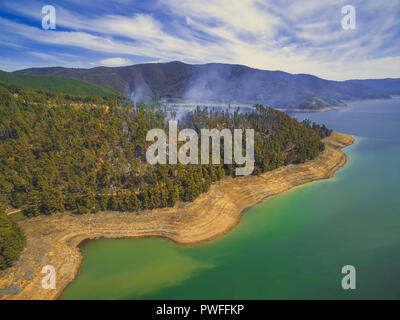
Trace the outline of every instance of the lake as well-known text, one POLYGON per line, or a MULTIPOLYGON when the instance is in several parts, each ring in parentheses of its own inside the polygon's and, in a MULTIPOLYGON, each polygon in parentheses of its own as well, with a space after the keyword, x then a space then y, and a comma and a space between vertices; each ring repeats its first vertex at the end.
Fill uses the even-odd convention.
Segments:
POLYGON ((247 211, 238 227, 223 237, 208 243, 186 247, 180 246, 165 239, 142 239, 98 240, 86 243, 82 248, 84 260, 79 274, 63 294, 62 299, 400 299, 400 198, 399 194, 400 172, 400 99, 349 102, 352 108, 318 113, 295 113, 290 115, 301 120, 305 118, 326 125, 336 131, 350 134, 356 137, 356 143, 344 150, 348 156, 348 164, 338 171, 333 179, 313 182, 284 194, 274 197, 247 211), (342 277, 341 270, 344 265, 353 265, 356 269, 356 290, 343 290, 341 286, 342 277))

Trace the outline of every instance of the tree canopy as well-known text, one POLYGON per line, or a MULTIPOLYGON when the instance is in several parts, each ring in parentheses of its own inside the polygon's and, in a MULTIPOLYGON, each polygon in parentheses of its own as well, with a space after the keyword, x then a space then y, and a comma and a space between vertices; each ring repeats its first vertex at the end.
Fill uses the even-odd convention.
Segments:
MULTIPOLYGON (((171 206, 180 201, 192 201, 202 193, 207 191, 212 183, 233 174, 234 165, 151 165, 146 162, 145 155, 148 144, 146 134, 152 128, 166 129, 166 115, 162 110, 142 104, 134 105, 119 99, 77 96, 35 90, 19 86, 0 83, 0 198, 8 207, 23 208, 27 217, 67 210, 79 213, 95 212, 99 210, 133 211, 171 206)), ((232 113, 198 108, 179 120, 179 128, 192 128, 198 132, 203 128, 243 128, 255 129, 255 169, 253 174, 259 174, 292 163, 300 163, 316 157, 324 148, 321 138, 330 132, 308 123, 301 123, 285 114, 269 107, 257 106, 254 112, 240 114, 238 110, 232 113)))
POLYGON ((0 202, 0 270, 10 267, 14 261, 18 259, 19 256, 25 245, 25 238, 23 232, 16 223, 6 216, 4 209, 5 209, 4 205, 0 202))

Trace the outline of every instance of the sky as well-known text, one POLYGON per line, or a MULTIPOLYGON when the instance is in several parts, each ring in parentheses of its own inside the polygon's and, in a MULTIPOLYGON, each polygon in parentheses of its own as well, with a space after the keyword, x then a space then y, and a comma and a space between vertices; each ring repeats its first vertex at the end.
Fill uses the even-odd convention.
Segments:
POLYGON ((327 79, 336 80, 378 78, 400 78, 400 0, 192 0, 116 0, 112 1, 96 0, 33 1, 19 0, 0 0, 0 70, 11 71, 33 67, 61 66, 79 68, 90 68, 98 66, 121 66, 143 63, 177 61, 198 64, 213 62, 241 64, 260 69, 312 74, 327 79), (45 4, 54 6, 56 14, 56 29, 45 30, 42 26, 42 8, 45 4), (355 9, 355 29, 343 29, 341 20, 347 15, 341 12, 344 5, 352 5, 355 9))

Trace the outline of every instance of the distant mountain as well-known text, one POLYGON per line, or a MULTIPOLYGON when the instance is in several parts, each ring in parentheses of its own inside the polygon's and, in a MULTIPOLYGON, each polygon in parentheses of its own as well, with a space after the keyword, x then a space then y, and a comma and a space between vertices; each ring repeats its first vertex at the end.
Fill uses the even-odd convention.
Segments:
POLYGON ((57 93, 61 93, 84 96, 97 96, 115 98, 124 96, 119 92, 111 88, 105 86, 89 83, 79 80, 68 78, 38 75, 28 75, 6 72, 0 70, 0 82, 2 82, 30 87, 35 89, 44 90, 57 93))
POLYGON ((56 76, 78 79, 92 83, 111 87, 137 100, 163 100, 169 102, 222 103, 241 103, 250 104, 259 103, 273 107, 288 108, 320 108, 340 105, 344 105, 344 101, 351 100, 387 98, 399 91, 399 79, 335 81, 326 80, 307 74, 292 74, 280 71, 269 71, 255 69, 240 65, 223 64, 215 63, 200 65, 192 65, 178 62, 143 64, 121 67, 98 67, 90 69, 77 69, 57 67, 43 68, 34 68, 16 71, 17 74, 56 76), (387 88, 387 80, 393 80, 387 88))
POLYGON ((385 79, 377 79, 355 80, 349 80, 345 82, 355 84, 360 84, 370 88, 376 90, 376 89, 386 94, 391 95, 399 95, 400 93, 400 79, 387 78, 385 79))

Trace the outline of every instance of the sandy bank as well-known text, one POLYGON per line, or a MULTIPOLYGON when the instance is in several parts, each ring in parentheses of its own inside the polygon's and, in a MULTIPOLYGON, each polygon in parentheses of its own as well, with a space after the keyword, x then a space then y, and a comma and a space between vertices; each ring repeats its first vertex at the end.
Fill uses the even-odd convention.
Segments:
POLYGON ((311 181, 332 177, 336 171, 346 163, 346 156, 340 149, 353 143, 354 139, 349 135, 334 133, 326 141, 326 150, 314 160, 306 163, 277 169, 257 177, 247 176, 236 178, 227 178, 212 185, 209 192, 200 196, 193 203, 181 204, 173 208, 161 209, 143 212, 138 215, 132 213, 104 212, 79 216, 63 213, 52 216, 41 216, 19 222, 27 237, 27 247, 14 266, 0 273, 0 294, 2 299, 56 299, 76 275, 79 269, 82 259, 78 246, 83 240, 101 238, 144 237, 165 237, 181 244, 187 245, 210 240, 226 233, 239 223, 244 210, 271 196, 279 194, 311 181), (52 265, 56 268, 57 290, 42 290, 41 283, 44 275, 41 271, 44 265, 52 265))
POLYGON ((322 112, 334 110, 347 109, 351 108, 350 106, 344 105, 340 105, 338 106, 333 106, 318 108, 275 108, 278 110, 284 112, 301 112, 305 113, 316 112, 322 112))

